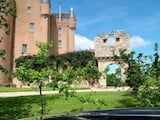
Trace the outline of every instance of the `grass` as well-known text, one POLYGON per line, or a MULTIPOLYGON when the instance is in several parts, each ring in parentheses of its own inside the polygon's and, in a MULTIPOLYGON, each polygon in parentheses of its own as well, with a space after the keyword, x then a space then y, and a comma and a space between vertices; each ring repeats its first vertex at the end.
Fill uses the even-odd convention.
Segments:
MULTIPOLYGON (((102 109, 120 108, 129 107, 134 107, 134 102, 128 92, 98 92, 96 93, 77 93, 75 97, 70 98, 69 97, 67 101, 64 96, 60 94, 48 95, 44 95, 45 109, 45 115, 60 115, 75 114, 84 111, 102 109), (92 98, 92 100, 96 103, 91 102, 84 102, 83 100, 83 103, 80 101, 82 97, 85 98, 92 98), (100 99, 105 103, 103 104, 99 104, 95 102, 98 100, 96 99, 100 99)), ((39 116, 39 105, 40 101, 39 100, 39 96, 24 96, 22 97, 16 97, 0 98, 0 116, 2 116, 6 118, 14 120, 22 118, 26 118, 30 117, 39 116)))

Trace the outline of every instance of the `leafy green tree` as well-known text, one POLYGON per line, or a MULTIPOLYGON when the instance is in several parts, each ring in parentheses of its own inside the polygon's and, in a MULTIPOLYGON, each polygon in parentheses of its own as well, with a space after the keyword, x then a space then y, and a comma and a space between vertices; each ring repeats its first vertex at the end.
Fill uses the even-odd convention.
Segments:
POLYGON ((82 69, 82 70, 84 74, 83 73, 84 78, 83 79, 87 80, 91 86, 94 86, 94 84, 98 84, 98 80, 100 79, 101 73, 101 71, 100 73, 97 67, 93 61, 89 61, 87 65, 83 68, 82 69))
POLYGON ((158 51, 158 45, 156 42, 155 47, 154 52, 155 50, 155 52, 152 57, 148 57, 148 59, 152 59, 149 61, 151 61, 149 65, 148 70, 146 73, 147 79, 140 88, 137 93, 137 99, 139 102, 140 103, 139 106, 144 107, 160 107, 160 100, 159 102, 160 96, 160 90, 159 92, 160 86, 160 71, 159 73, 160 67, 160 61, 158 51))
POLYGON ((129 55, 125 55, 123 54, 119 56, 115 56, 115 60, 116 60, 120 63, 126 62, 128 64, 128 68, 126 69, 125 74, 127 75, 127 79, 126 82, 133 90, 132 95, 134 95, 134 97, 138 102, 137 106, 144 107, 160 107, 160 101, 159 103, 160 95, 160 90, 159 92, 160 86, 160 60, 158 50, 158 44, 156 43, 155 45, 154 54, 145 56, 142 54, 138 54, 138 56, 137 57, 133 56, 136 54, 133 52, 129 55))
POLYGON ((34 57, 28 57, 28 59, 25 59, 25 61, 18 64, 16 68, 16 72, 14 73, 14 77, 16 77, 24 83, 31 84, 31 83, 37 85, 39 89, 40 99, 41 106, 40 111, 41 116, 40 117, 41 120, 43 119, 43 115, 44 111, 43 109, 44 107, 42 95, 42 89, 46 81, 47 80, 48 80, 51 75, 53 71, 52 67, 48 64, 49 57, 48 54, 48 50, 51 46, 51 44, 38 42, 36 45, 40 50, 39 51, 34 57))
POLYGON ((135 95, 141 85, 143 84, 146 79, 146 75, 145 72, 146 72, 148 68, 146 64, 145 63, 144 65, 145 61, 143 54, 140 53, 136 58, 135 56, 135 52, 131 52, 130 54, 126 54, 124 49, 120 51, 120 56, 116 56, 115 54, 114 58, 121 66, 124 62, 125 63, 129 66, 125 69, 125 73, 127 77, 126 80, 127 85, 131 87, 133 90, 133 92, 135 95))
POLYGON ((153 74, 155 77, 156 81, 158 81, 160 76, 160 59, 159 61, 160 57, 159 59, 158 49, 158 45, 156 42, 154 50, 155 51, 154 56, 153 65, 152 63, 152 68, 153 68, 155 72, 153 72, 153 74))

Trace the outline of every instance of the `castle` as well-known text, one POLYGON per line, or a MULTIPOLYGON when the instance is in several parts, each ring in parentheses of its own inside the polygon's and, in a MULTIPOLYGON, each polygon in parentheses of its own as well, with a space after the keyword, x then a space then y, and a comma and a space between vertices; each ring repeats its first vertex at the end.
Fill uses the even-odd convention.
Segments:
MULTIPOLYGON (((61 54, 71 52, 73 52, 75 48, 74 47, 74 35, 76 27, 76 19, 75 17, 73 8, 70 9, 68 13, 63 13, 60 11, 56 13, 51 13, 50 8, 51 7, 50 0, 13 0, 11 7, 15 7, 16 9, 16 18, 10 17, 12 16, 6 16, 7 21, 8 20, 10 27, 10 34, 8 35, 5 34, 4 29, 0 29, 0 38, 4 37, 2 43, 0 43, 0 48, 6 50, 6 60, 4 61, 0 61, 0 64, 9 70, 9 72, 10 72, 14 71, 15 67, 15 62, 14 62, 18 57, 28 55, 33 55, 37 53, 38 49, 35 45, 36 41, 43 42, 48 42, 53 41, 53 47, 49 50, 49 54, 61 54)), ((18 80, 13 80, 7 75, 2 72, 0 72, 0 85, 4 85, 6 83, 11 82, 14 84, 18 84, 18 80)))

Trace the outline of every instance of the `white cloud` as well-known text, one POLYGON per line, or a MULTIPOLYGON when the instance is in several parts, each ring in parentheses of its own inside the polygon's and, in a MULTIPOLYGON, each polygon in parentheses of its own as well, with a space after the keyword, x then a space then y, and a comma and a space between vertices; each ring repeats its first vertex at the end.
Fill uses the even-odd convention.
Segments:
POLYGON ((80 34, 76 34, 75 37, 75 44, 76 50, 83 50, 94 49, 94 41, 87 38, 87 37, 79 35, 80 34))
POLYGON ((131 48, 136 48, 145 47, 149 45, 150 43, 151 45, 151 41, 147 40, 145 40, 139 36, 134 36, 130 38, 130 42, 131 48))
MULTIPOLYGON (((78 34, 76 34, 75 37, 75 46, 76 50, 85 50, 94 49, 94 41, 84 36, 82 36, 78 34)), ((151 41, 147 40, 145 40, 139 36, 132 36, 130 39, 130 44, 132 49, 137 48, 145 47, 151 44, 151 41)))

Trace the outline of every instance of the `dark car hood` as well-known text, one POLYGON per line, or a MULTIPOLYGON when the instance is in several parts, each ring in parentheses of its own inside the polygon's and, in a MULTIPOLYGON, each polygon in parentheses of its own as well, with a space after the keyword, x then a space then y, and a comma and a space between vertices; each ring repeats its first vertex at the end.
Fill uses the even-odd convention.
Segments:
POLYGON ((46 120, 160 120, 160 108, 132 108, 134 109, 128 108, 130 109, 116 109, 106 110, 102 110, 88 111, 80 113, 74 116, 57 116, 43 119, 46 120))

